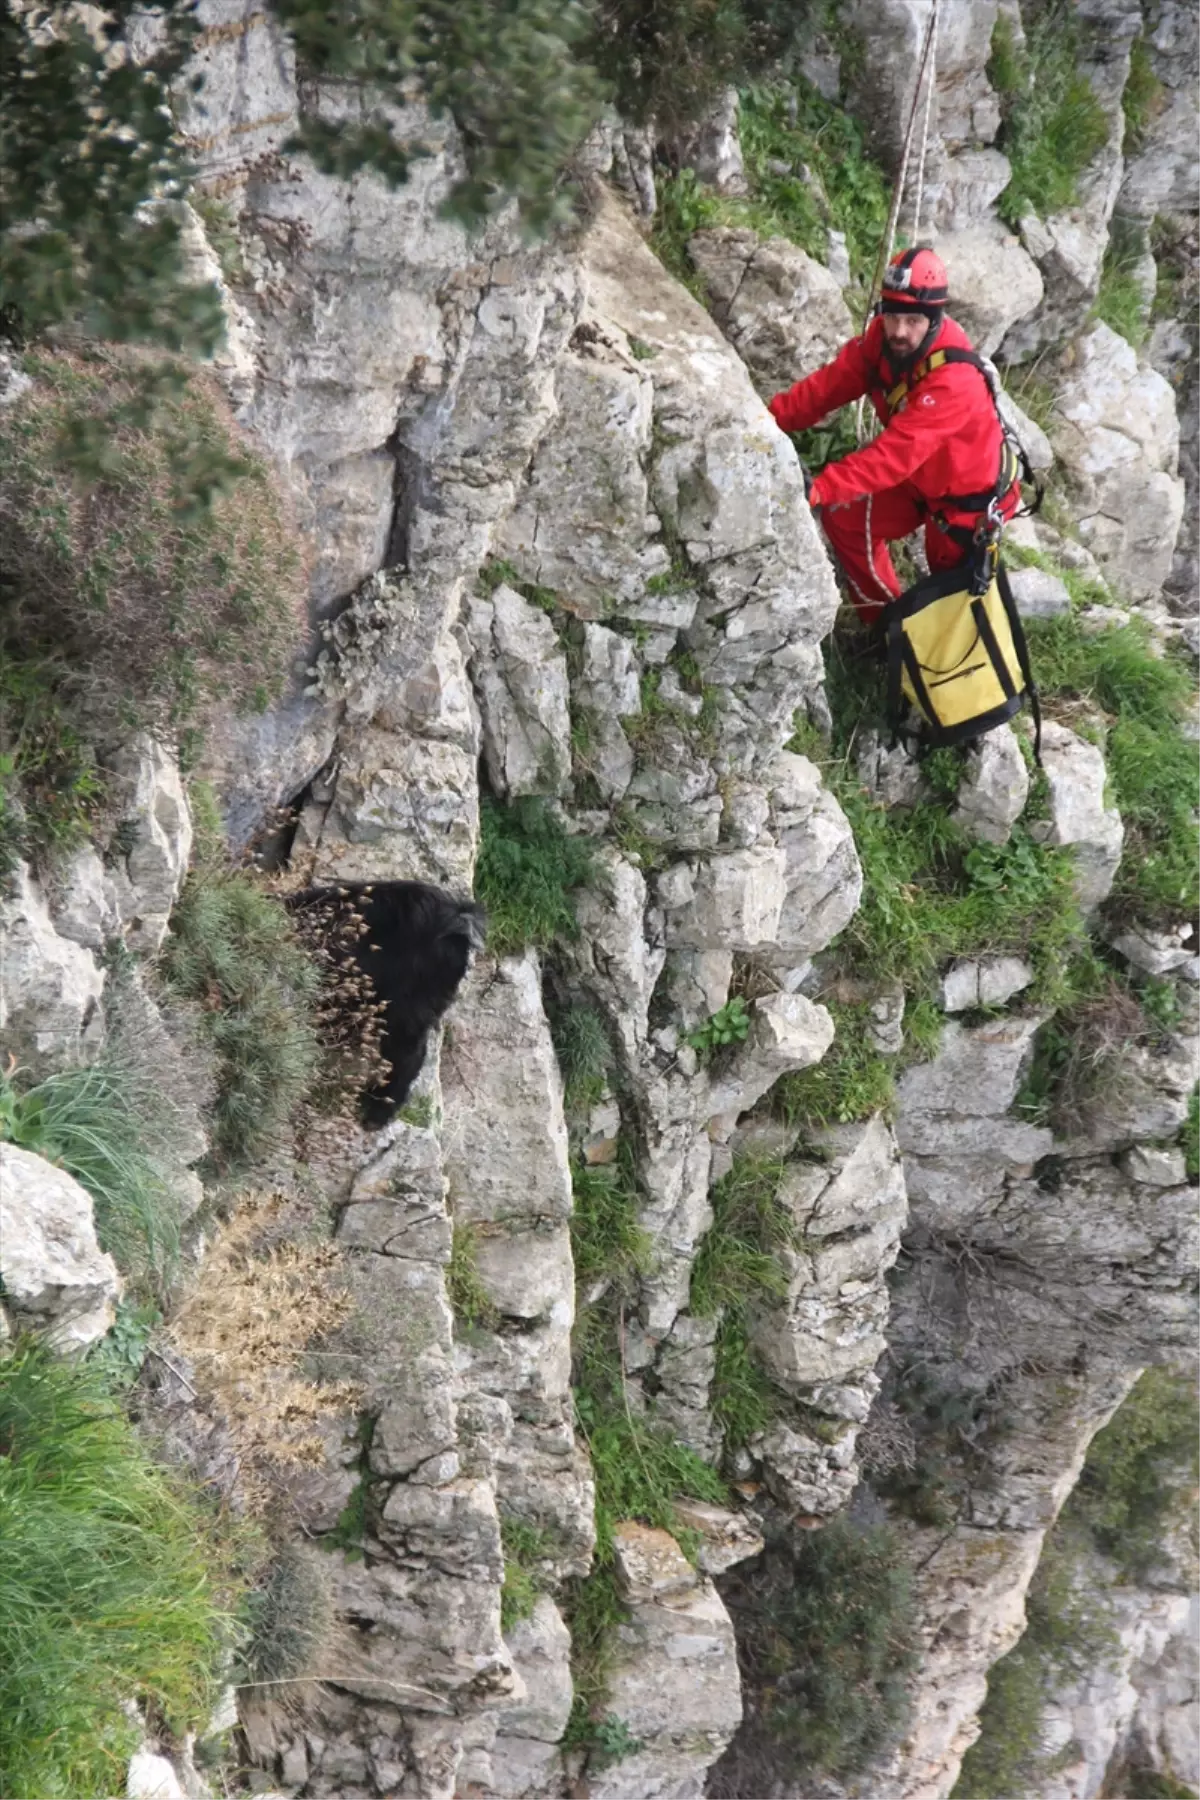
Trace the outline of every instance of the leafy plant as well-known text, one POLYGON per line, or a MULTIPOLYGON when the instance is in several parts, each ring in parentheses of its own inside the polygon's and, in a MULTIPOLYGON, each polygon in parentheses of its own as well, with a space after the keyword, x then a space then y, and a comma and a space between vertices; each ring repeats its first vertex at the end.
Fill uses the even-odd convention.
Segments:
POLYGON ((750 1028, 751 1018, 744 999, 740 996, 734 996, 693 1031, 687 1034, 685 1041, 699 1052, 704 1060, 710 1060, 718 1053, 745 1041, 750 1028))
POLYGON ((93 1197, 98 1240, 126 1273, 160 1294, 168 1282, 178 1253, 179 1205, 165 1178, 162 1160, 171 1150, 171 1120, 156 1089, 116 1064, 98 1063, 88 1067, 63 1071, 27 1088, 15 1084, 16 1078, 0 1075, 0 1137, 49 1160, 74 1177, 93 1197))
POLYGON ((129 1755, 142 1735, 124 1711, 129 1699, 140 1700, 178 1734, 201 1725, 213 1706, 224 1652, 231 1640, 230 1579, 216 1554, 210 1522, 198 1505, 153 1464, 93 1367, 55 1360, 42 1349, 19 1343, 0 1363, 0 1630, 6 1650, 0 1662, 0 1791, 16 1800, 51 1800, 121 1791, 129 1755))
POLYGON ((590 839, 571 835, 545 801, 535 796, 520 797, 507 807, 485 795, 480 805, 480 846, 475 879, 475 894, 488 911, 488 945, 497 956, 513 953, 528 945, 545 949, 560 939, 571 942, 579 935, 573 893, 595 876, 595 847, 590 839))
POLYGON ((217 1088, 213 1128, 214 1154, 225 1168, 245 1167, 281 1139, 284 1129, 308 1091, 321 1060, 313 1018, 321 986, 320 970, 301 945, 286 910, 252 875, 204 860, 192 871, 173 912, 161 962, 169 990, 199 1005, 201 1028, 216 1058, 217 1088))
POLYGON ((104 1338, 92 1348, 88 1355, 88 1364, 100 1374, 111 1391, 118 1392, 129 1388, 137 1378, 146 1356, 150 1338, 156 1325, 161 1324, 162 1314, 155 1304, 133 1303, 123 1298, 117 1306, 113 1325, 104 1338))

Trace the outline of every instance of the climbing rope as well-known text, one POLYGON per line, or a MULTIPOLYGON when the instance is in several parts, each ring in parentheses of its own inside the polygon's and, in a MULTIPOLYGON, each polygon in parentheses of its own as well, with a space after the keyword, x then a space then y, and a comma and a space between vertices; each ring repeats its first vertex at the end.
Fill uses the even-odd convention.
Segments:
MULTIPOLYGON (((933 97, 936 81, 936 43, 939 0, 931 0, 930 12, 902 149, 901 161, 892 196, 884 241, 875 266, 867 296, 862 329, 869 323, 885 270, 893 254, 907 182, 918 108, 923 90, 925 95, 922 136, 916 171, 916 194, 912 231, 913 241, 918 238, 924 197, 925 175, 933 97)), ((855 412, 856 438, 860 446, 876 434, 880 427, 873 410, 867 411, 866 400, 857 401, 855 412)))

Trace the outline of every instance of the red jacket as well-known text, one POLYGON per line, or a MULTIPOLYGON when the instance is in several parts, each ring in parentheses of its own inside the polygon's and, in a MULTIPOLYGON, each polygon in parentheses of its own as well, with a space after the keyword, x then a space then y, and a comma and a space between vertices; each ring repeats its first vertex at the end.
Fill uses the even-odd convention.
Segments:
MULTIPOLYGON (((902 381, 887 357, 882 318, 875 317, 862 335, 846 344, 833 361, 771 400, 768 407, 783 430, 803 431, 843 405, 867 395, 886 429, 873 442, 826 467, 813 484, 810 499, 812 505, 840 504, 907 483, 952 523, 973 521, 979 513, 937 504, 951 494, 971 494, 990 489, 998 480, 1003 434, 984 375, 969 364, 945 364, 925 376, 889 417, 887 395, 902 381)), ((963 329, 946 316, 930 349, 972 348, 963 329)))

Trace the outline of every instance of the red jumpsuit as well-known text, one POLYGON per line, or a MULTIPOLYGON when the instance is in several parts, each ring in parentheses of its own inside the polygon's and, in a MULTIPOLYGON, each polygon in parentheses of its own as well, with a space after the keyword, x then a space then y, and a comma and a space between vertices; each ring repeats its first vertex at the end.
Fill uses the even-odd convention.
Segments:
MULTIPOLYGON (((825 468, 813 484, 809 503, 823 508, 821 523, 850 584, 860 613, 870 621, 901 589, 887 546, 889 541, 906 537, 924 523, 926 549, 931 570, 951 568, 966 556, 965 544, 943 530, 931 515, 937 513, 949 526, 974 528, 980 513, 946 504, 946 496, 990 491, 998 479, 1004 437, 984 375, 970 364, 946 363, 923 377, 889 415, 887 395, 904 379, 888 358, 882 318, 874 318, 862 336, 847 343, 832 362, 771 400, 768 407, 783 430, 805 431, 839 407, 867 394, 885 428, 876 440, 825 468)), ((923 348, 922 358, 937 349, 972 347, 957 322, 944 316, 935 340, 923 348)), ((1000 506, 1009 517, 1020 503, 1019 483, 1014 483, 1000 506)))

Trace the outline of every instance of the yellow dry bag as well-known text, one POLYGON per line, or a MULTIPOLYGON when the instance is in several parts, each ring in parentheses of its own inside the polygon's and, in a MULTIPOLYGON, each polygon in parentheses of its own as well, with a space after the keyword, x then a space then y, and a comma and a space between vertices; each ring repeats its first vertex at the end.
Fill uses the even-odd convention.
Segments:
POLYGON ((896 726, 906 697, 921 716, 923 733, 935 745, 954 745, 981 735, 1016 714, 1029 700, 1040 751, 1040 716, 1024 633, 1003 565, 999 562, 983 594, 973 594, 970 559, 958 567, 926 577, 884 608, 882 621, 887 645, 889 710, 896 726))

